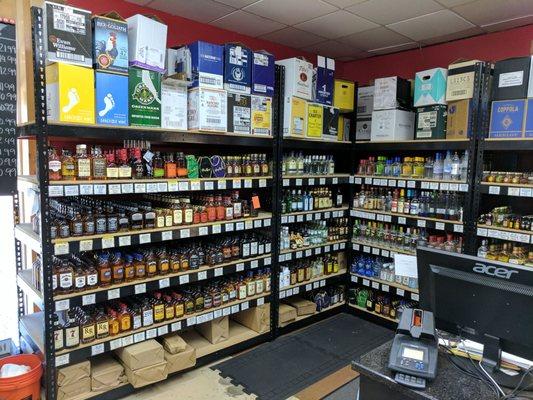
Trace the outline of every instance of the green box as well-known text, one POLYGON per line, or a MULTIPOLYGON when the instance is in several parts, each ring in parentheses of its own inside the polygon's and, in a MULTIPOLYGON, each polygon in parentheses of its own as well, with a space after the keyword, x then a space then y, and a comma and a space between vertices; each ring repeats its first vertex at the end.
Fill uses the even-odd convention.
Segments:
POLYGON ((416 124, 415 139, 446 139, 447 123, 447 105, 431 105, 433 106, 428 106, 417 108, 416 113, 416 124))
POLYGON ((129 70, 129 103, 130 125, 132 126, 161 127, 161 74, 153 71, 131 67, 129 70))

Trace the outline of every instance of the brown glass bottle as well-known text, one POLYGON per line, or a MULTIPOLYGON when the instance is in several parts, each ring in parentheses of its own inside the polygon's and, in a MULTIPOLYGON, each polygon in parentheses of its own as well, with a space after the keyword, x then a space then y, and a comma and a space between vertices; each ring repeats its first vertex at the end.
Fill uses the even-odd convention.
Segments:
POLYGON ((74 348, 79 346, 80 340, 80 328, 78 323, 75 317, 74 312, 70 311, 69 310, 67 322, 64 327, 65 345, 66 348, 74 348))
POLYGON ((95 340, 96 335, 96 331, 95 322, 88 314, 84 314, 80 322, 81 333, 81 337, 80 342, 84 344, 89 343, 95 340))

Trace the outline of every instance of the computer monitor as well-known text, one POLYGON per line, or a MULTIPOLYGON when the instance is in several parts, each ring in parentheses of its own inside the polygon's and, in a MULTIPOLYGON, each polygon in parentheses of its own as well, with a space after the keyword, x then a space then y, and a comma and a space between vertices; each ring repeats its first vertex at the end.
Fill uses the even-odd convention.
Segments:
MULTIPOLYGON (((417 256, 420 308, 434 312, 436 329, 443 330, 483 344, 483 363, 495 373, 499 370, 502 351, 531 360, 533 355, 533 268, 516 265, 460 254, 456 254, 428 248, 417 248, 417 256)), ((515 380, 509 381, 503 376, 497 376, 497 381, 502 385, 510 387, 516 386, 515 380)))

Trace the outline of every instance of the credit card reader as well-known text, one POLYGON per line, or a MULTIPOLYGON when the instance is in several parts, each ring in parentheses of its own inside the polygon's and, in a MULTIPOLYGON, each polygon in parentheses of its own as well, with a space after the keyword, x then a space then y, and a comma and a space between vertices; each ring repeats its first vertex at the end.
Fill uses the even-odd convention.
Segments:
POLYGON ((438 350, 438 342, 436 333, 433 313, 431 312, 418 309, 405 309, 402 314, 391 349, 388 366, 391 370, 396 371, 395 381, 403 385, 416 389, 424 389, 426 386, 426 379, 431 380, 435 378, 436 373, 438 350))

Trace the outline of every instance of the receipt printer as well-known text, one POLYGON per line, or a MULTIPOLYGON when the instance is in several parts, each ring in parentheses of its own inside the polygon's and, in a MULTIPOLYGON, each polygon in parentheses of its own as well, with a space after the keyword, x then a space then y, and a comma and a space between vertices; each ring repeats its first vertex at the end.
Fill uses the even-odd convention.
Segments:
POLYGON ((398 383, 417 389, 424 389, 426 385, 426 379, 435 379, 436 373, 438 350, 438 342, 436 333, 433 313, 431 312, 418 309, 405 309, 402 314, 391 349, 389 360, 389 368, 396 372, 395 379, 398 383))

